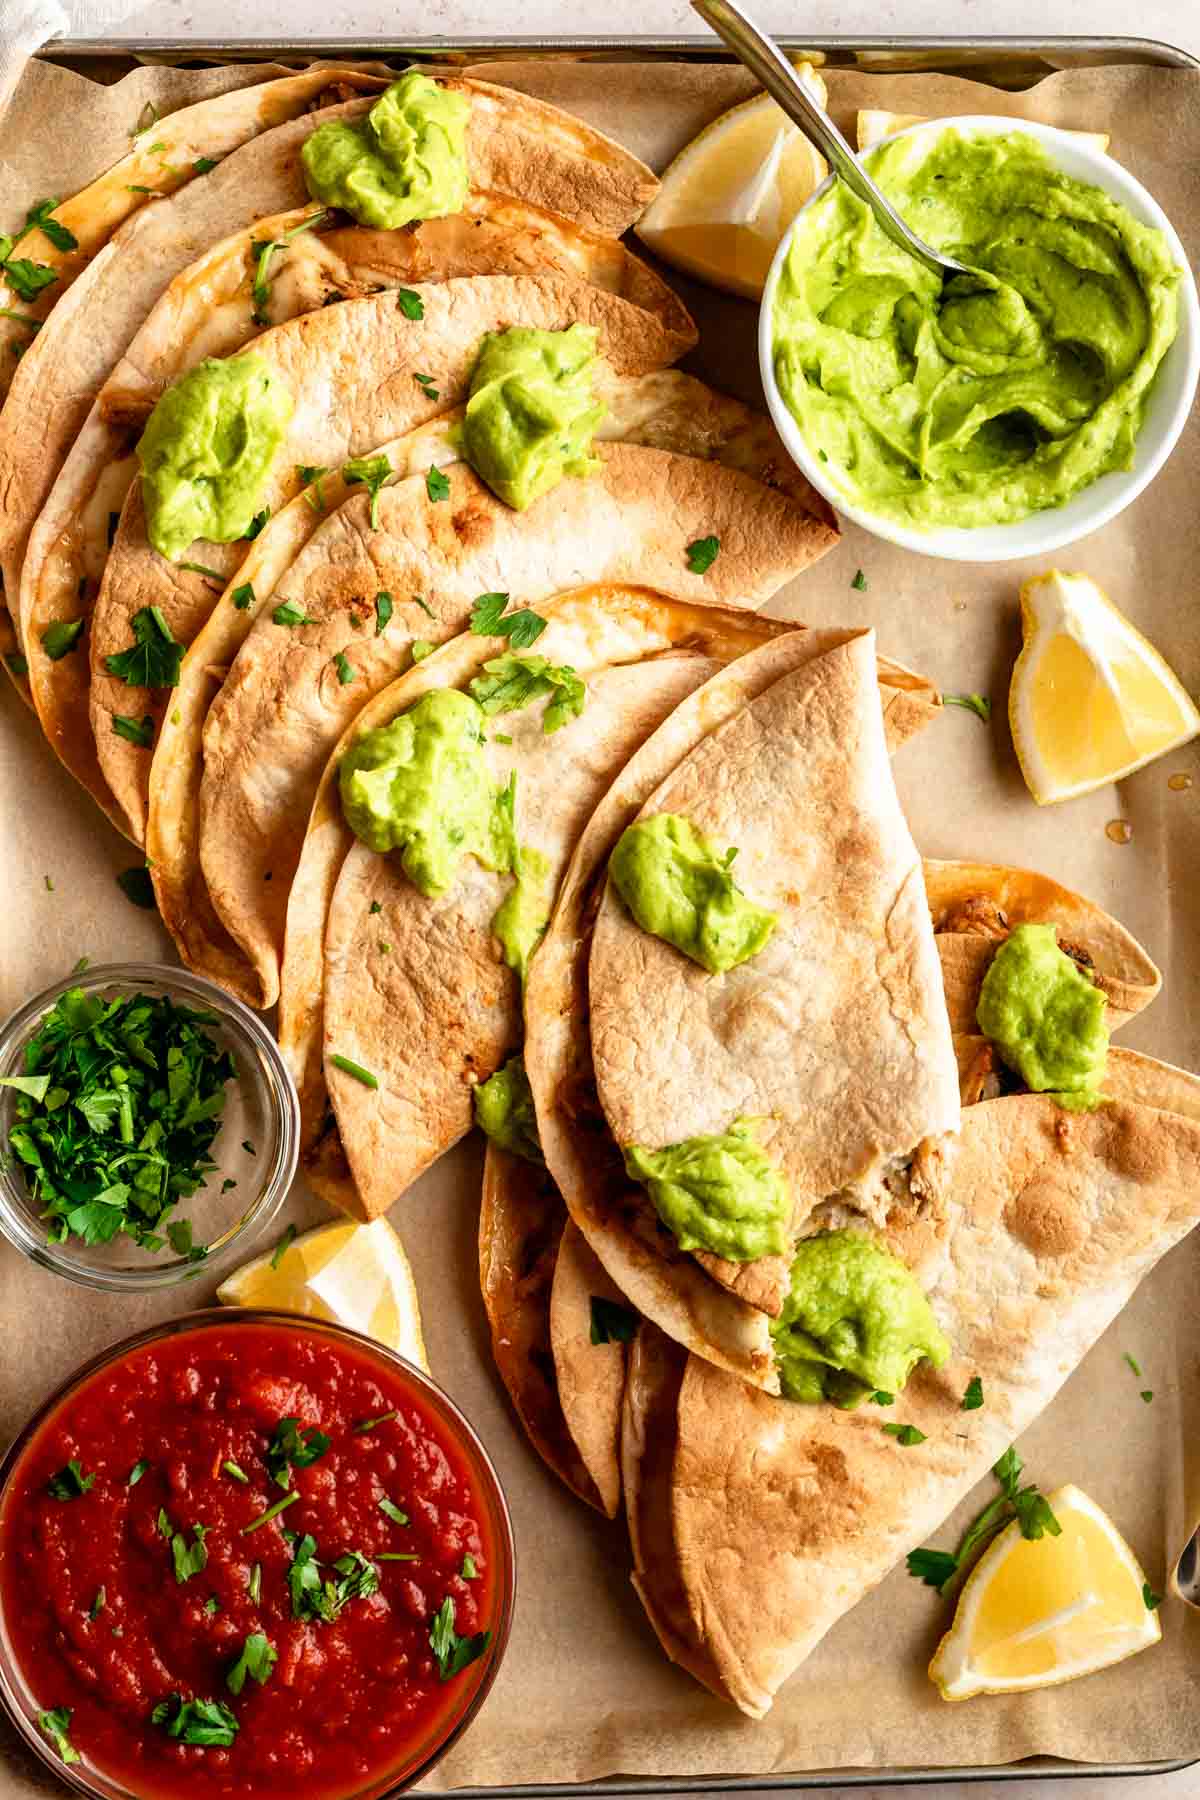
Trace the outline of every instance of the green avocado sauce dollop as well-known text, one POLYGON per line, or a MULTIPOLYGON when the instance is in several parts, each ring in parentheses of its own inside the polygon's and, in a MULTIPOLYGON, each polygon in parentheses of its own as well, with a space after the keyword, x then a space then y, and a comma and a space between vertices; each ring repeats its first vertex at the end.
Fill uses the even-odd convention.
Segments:
POLYGON ((148 534, 153 547, 168 560, 178 561, 194 541, 231 542, 244 537, 253 526, 261 491, 293 411, 292 395, 265 359, 251 352, 224 360, 206 359, 165 391, 153 409, 137 446, 148 534))
POLYGON ((1016 926, 995 955, 983 979, 976 1015, 980 1030, 994 1043, 1005 1063, 1017 1073, 1032 1092, 1055 1092, 1071 1110, 1100 1104, 1099 1086, 1105 1075, 1109 1035, 1104 994, 1059 947, 1053 924, 1025 924, 1016 926))
POLYGON ((412 69, 381 95, 361 122, 334 121, 320 126, 305 142, 301 154, 308 190, 314 198, 349 213, 358 223, 380 230, 396 230, 414 221, 460 213, 470 191, 465 138, 471 102, 412 69))
POLYGON ((627 1173, 645 1186, 660 1217, 684 1250, 703 1249, 730 1261, 743 1262, 787 1252, 790 1240, 791 1201, 784 1178, 754 1139, 755 1120, 739 1117, 723 1134, 691 1138, 658 1150, 626 1145, 623 1151, 627 1173))
POLYGON ((476 473, 509 506, 522 511, 566 476, 584 477, 601 466, 590 454, 593 434, 607 411, 604 403, 593 399, 592 382, 596 357, 597 329, 576 323, 562 331, 519 327, 485 334, 473 373, 461 431, 462 451, 476 473))
POLYGON ((610 858, 609 873, 614 885, 640 928, 668 942, 712 974, 726 972, 756 955, 766 944, 778 919, 746 898, 735 882, 731 871, 735 851, 722 851, 683 816, 661 814, 633 823, 623 834, 610 858))
POLYGON ((781 391, 809 446, 851 503, 919 529, 1002 524, 1060 504, 1106 472, 1129 467, 1154 377, 1177 332, 1180 273, 1165 238, 1100 189, 1060 174, 1037 140, 1022 132, 975 137, 945 130, 899 139, 876 150, 867 161, 876 182, 923 238, 978 272, 943 283, 885 236, 866 207, 839 181, 802 216, 777 287, 773 317, 775 368, 781 391))
POLYGON ((522 1055, 512 1057, 487 1080, 475 1087, 473 1097, 476 1122, 489 1138, 500 1147, 531 1162, 542 1164, 544 1160, 539 1137, 533 1099, 522 1055))
POLYGON ((794 1401, 830 1401, 842 1408, 851 1409, 876 1390, 899 1393, 922 1357, 938 1368, 949 1358, 950 1346, 937 1324, 927 1299, 908 1267, 866 1235, 850 1230, 833 1230, 800 1240, 791 1264, 790 1287, 780 1315, 770 1326, 784 1396, 794 1401))

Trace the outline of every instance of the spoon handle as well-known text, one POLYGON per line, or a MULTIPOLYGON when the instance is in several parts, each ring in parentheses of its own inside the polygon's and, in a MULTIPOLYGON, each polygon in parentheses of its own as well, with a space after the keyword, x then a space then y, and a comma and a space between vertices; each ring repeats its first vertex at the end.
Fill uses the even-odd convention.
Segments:
POLYGON ((813 99, 780 49, 732 0, 691 0, 694 10, 701 15, 822 154, 830 166, 851 191, 871 208, 886 236, 940 277, 947 272, 947 264, 913 233, 866 174, 846 139, 822 108, 813 99))

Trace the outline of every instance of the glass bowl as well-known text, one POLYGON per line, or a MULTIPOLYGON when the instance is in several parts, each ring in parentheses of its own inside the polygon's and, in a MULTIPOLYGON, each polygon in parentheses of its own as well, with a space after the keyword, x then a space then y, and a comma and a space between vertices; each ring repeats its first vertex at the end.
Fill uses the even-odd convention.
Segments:
MULTIPOLYGON (((0 1077, 24 1073, 24 1046, 61 995, 71 989, 108 997, 138 993, 167 997, 215 1016, 206 1028, 220 1049, 232 1053, 239 1077, 226 1086, 226 1105, 211 1153, 218 1166, 193 1197, 179 1201, 167 1221, 192 1220, 196 1242, 209 1245, 205 1259, 191 1261, 169 1249, 157 1252, 144 1249, 123 1233, 107 1244, 90 1245, 74 1237, 60 1244, 47 1242, 47 1227, 27 1186, 20 1161, 9 1154, 0 1158, 0 1232, 32 1261, 84 1286, 115 1292, 149 1292, 213 1273, 240 1259, 277 1214, 295 1175, 299 1140, 299 1106, 293 1082, 273 1037, 256 1015, 214 983, 179 969, 155 964, 125 963, 97 966, 53 984, 31 998, 0 1027, 0 1077)), ((5 1149, 15 1117, 16 1091, 0 1087, 0 1150, 5 1149)))
POLYGON ((774 334, 775 295, 792 242, 809 209, 823 199, 835 176, 819 185, 785 232, 766 280, 759 319, 758 346, 760 371, 770 414, 795 464, 839 514, 876 536, 915 553, 959 562, 994 562, 1047 555, 1099 529, 1123 511, 1153 479, 1173 449, 1188 418, 1200 375, 1200 303, 1185 249, 1167 217, 1147 190, 1113 157, 1068 132, 1036 122, 1002 116, 982 115, 928 120, 895 133, 882 142, 935 135, 949 128, 968 136, 1022 134, 1034 137, 1061 171, 1114 197, 1141 223, 1159 228, 1180 271, 1178 334, 1156 373, 1129 469, 1106 472, 1061 505, 1010 522, 969 528, 946 526, 916 529, 848 498, 810 447, 778 384, 775 371, 774 334))
MULTIPOLYGON (((472 1673, 461 1680, 458 1704, 436 1720, 427 1737, 410 1746, 402 1762, 372 1774, 365 1783, 324 1800, 391 1800, 425 1776, 471 1722, 488 1695, 504 1657, 510 1633, 515 1600, 516 1554, 511 1517, 497 1471, 471 1423, 433 1379, 394 1351, 343 1325, 267 1310, 218 1307, 195 1311, 128 1337, 90 1360, 50 1395, 13 1441, 0 1463, 0 1560, 4 1553, 4 1511, 9 1486, 24 1457, 60 1408, 72 1401, 81 1390, 127 1356, 182 1334, 264 1325, 293 1332, 299 1337, 331 1339, 353 1349, 361 1359, 382 1365, 392 1379, 399 1374, 461 1452, 485 1520, 496 1563, 491 1645, 472 1673)), ((8 1622, 0 1604, 0 1711, 8 1716, 26 1746, 57 1779, 90 1800, 145 1800, 121 1781, 83 1762, 66 1764, 37 1724, 38 1704, 26 1687, 14 1652, 8 1622)), ((229 1782, 228 1794, 250 1800, 254 1790, 229 1782)), ((195 1783, 180 1789, 185 1796, 198 1792, 195 1783)))

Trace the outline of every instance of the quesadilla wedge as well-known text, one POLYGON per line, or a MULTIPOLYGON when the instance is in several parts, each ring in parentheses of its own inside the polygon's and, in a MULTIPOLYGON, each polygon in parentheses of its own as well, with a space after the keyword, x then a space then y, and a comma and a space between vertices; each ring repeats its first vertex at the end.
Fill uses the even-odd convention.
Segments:
MULTIPOLYGON (((778 1378, 770 1343, 767 1314, 722 1287, 664 1228, 642 1190, 628 1178, 599 1105, 588 1030, 588 955, 610 851, 649 798, 695 746, 775 683, 860 634, 825 630, 789 636, 738 659, 683 702, 616 778, 574 850, 544 941, 531 964, 525 1003, 525 1058, 546 1162, 580 1230, 629 1302, 670 1336, 745 1379, 777 1392, 778 1378)), ((930 690, 920 677, 893 664, 880 663, 879 684, 886 740, 894 749, 925 715, 930 690)))
POLYGON ((621 1485, 619 1456, 622 1408, 628 1358, 626 1333, 631 1333, 637 1320, 572 1221, 567 1217, 560 1242, 551 1294, 550 1323, 560 1402, 567 1427, 597 1488, 602 1512, 614 1518, 620 1504, 621 1485))
POLYGON ((1119 1099, 1091 1114, 1066 1114, 1046 1096, 1016 1095, 967 1108, 959 1135, 924 1147, 913 1166, 914 1187, 941 1221, 942 1265, 930 1283, 930 1302, 953 1347, 953 1358, 938 1372, 921 1365, 897 1403, 894 1415, 925 1436, 902 1447, 883 1430, 880 1412, 787 1403, 745 1386, 693 1355, 680 1384, 671 1490, 666 1589, 682 1586, 695 1634, 736 1706, 754 1718, 764 1716, 780 1686, 839 1618, 932 1531, 1051 1399, 1158 1260, 1200 1220, 1200 1120, 1119 1099), (969 1375, 981 1377, 987 1406, 965 1413, 960 1403, 969 1375))
POLYGON ((1152 1001, 1162 985, 1161 973, 1130 933, 1098 906, 1038 872, 1004 866, 956 861, 925 861, 925 886, 935 931, 952 1031, 973 1033, 981 983, 998 947, 1016 926, 1030 922, 1056 925, 1061 946, 1106 995, 1109 1028, 1113 1031, 1152 1001))
MULTIPOLYGON (((222 924, 207 892, 200 863, 199 800, 204 767, 203 736, 209 705, 259 615, 274 606, 274 590, 306 543, 354 492, 334 469, 275 514, 250 546, 237 578, 238 604, 225 596, 189 646, 153 753, 146 842, 160 913, 186 962, 256 1006, 264 1003, 263 992, 274 992, 222 924)), ((667 369, 632 378, 601 371, 592 388, 608 410, 596 433, 598 440, 641 444, 716 461, 767 482, 820 516, 819 502, 792 466, 769 420, 675 369, 667 369)), ((463 415, 458 408, 381 449, 391 468, 387 486, 435 466, 441 469, 461 458, 456 435, 463 415)))
MULTIPOLYGON (((481 274, 561 273, 618 295, 659 321, 663 334, 662 360, 670 361, 694 344, 695 331, 683 306, 664 283, 617 242, 504 195, 473 192, 461 212, 396 231, 372 230, 308 206, 261 220, 217 244, 171 282, 104 383, 30 534, 22 575, 21 629, 35 705, 48 740, 66 766, 122 829, 123 817, 101 772, 87 707, 88 664, 82 655, 51 658, 41 643, 47 629, 89 614, 102 580, 116 521, 138 470, 134 446, 158 398, 178 377, 206 357, 230 355, 254 340, 268 325, 281 324, 338 301, 407 285, 481 274), (275 244, 276 252, 264 267, 263 244, 275 244)), ((400 300, 414 312, 421 302, 404 294, 400 300)))
MULTIPOLYGON (((306 141, 324 124, 356 124, 371 110, 383 81, 351 71, 321 70, 223 98, 240 122, 231 142, 241 144, 212 171, 153 208, 144 208, 104 245, 22 359, 0 426, 0 555, 8 595, 18 594, 25 541, 98 391, 165 286, 217 238, 307 202, 308 192, 300 153, 306 141), (371 94, 299 119, 252 97, 276 86, 291 91, 293 112, 329 85, 338 93, 369 86, 371 94), (259 141, 243 141, 261 128, 259 141)), ((487 83, 443 76, 438 86, 470 103, 465 150, 471 186, 478 191, 518 197, 528 205, 564 215, 586 231, 617 238, 633 222, 658 188, 652 172, 612 140, 552 106, 487 83)), ((168 141, 156 131, 146 153, 168 141)), ((112 170, 115 177, 118 194, 127 181, 112 170)))
MULTIPOLYGON (((241 357, 295 405, 269 468, 256 490, 257 503, 273 511, 300 492, 313 472, 363 456, 464 399, 483 334, 513 327, 557 328, 565 321, 597 330, 597 352, 617 374, 639 374, 663 365, 679 346, 654 316, 613 294, 565 276, 464 278, 412 289, 422 307, 422 319, 408 320, 388 292, 293 319, 265 333, 241 357)), ((176 565, 157 553, 149 538, 143 479, 129 490, 94 610, 90 633, 90 714, 101 770, 137 842, 144 839, 149 760, 140 744, 113 728, 116 716, 158 719, 167 708, 167 692, 131 684, 109 670, 106 658, 124 653, 135 639, 137 615, 157 617, 177 642, 190 643, 246 556, 247 543, 196 542, 176 565)))
POLYGON ((927 1137, 957 1128, 957 1074, 918 857, 896 795, 878 702, 874 637, 867 632, 783 677, 697 745, 647 799, 631 832, 648 821, 677 819, 725 849, 736 846, 738 887, 774 921, 769 938, 735 966, 715 974, 637 920, 609 877, 593 930, 588 972, 592 1050, 599 1100, 617 1145, 659 1154, 686 1140, 720 1141, 738 1119, 760 1120, 756 1140, 785 1183, 787 1215, 773 1255, 755 1248, 740 1218, 695 1252, 714 1279, 769 1313, 779 1314, 788 1282, 788 1246, 820 1203, 838 1196, 878 1221, 889 1200, 883 1179, 927 1137))
POLYGON ((0 416, 0 563, 8 609, 0 598, 0 656, 27 700, 30 694, 24 676, 15 676, 11 659, 19 648, 15 627, 22 555, 27 532, 87 405, 62 354, 63 337, 83 311, 77 294, 59 314, 60 304, 115 233, 130 234, 136 216, 147 216, 146 201, 192 188, 222 160, 252 140, 322 103, 386 85, 383 78, 352 69, 321 67, 264 81, 261 71, 246 69, 243 80, 227 91, 149 121, 133 134, 130 152, 76 195, 52 207, 44 219, 21 237, 21 257, 53 275, 32 301, 21 298, 0 275, 0 309, 42 325, 32 337, 19 327, 22 358, 0 357, 0 402, 11 392, 11 402, 0 416))
POLYGON ((206 886, 223 923, 258 971, 265 1005, 275 996, 287 895, 322 769, 341 731, 370 695, 407 665, 414 639, 438 644, 469 625, 473 604, 485 594, 512 593, 519 610, 586 583, 639 583, 666 597, 703 605, 757 608, 834 541, 828 526, 782 494, 717 464, 634 445, 596 444, 597 471, 583 480, 564 480, 520 514, 507 507, 462 463, 443 472, 446 499, 432 498, 423 477, 380 491, 375 531, 363 498, 349 501, 322 525, 275 589, 275 610, 259 616, 207 716, 201 796, 201 859, 206 886), (689 570, 685 546, 707 533, 723 534, 727 549, 704 575, 689 570), (303 611, 304 622, 284 631, 273 622, 281 604, 303 611), (371 598, 382 591, 394 607, 381 632, 371 598), (337 655, 347 654, 356 679, 342 686, 335 673, 337 655), (259 778, 263 766, 272 770, 269 794, 259 778))

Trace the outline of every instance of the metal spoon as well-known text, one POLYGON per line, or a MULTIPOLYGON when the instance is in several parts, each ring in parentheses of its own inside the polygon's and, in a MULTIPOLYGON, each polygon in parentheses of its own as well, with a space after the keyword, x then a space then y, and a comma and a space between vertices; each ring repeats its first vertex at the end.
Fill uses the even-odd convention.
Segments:
POLYGON ((883 232, 897 245, 942 279, 969 274, 977 279, 977 272, 934 250, 908 227, 866 172, 841 132, 808 92, 777 45, 731 0, 690 0, 693 6, 821 153, 831 168, 859 199, 871 208, 883 232))

